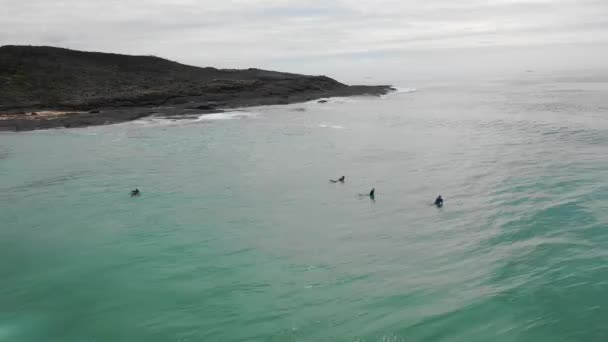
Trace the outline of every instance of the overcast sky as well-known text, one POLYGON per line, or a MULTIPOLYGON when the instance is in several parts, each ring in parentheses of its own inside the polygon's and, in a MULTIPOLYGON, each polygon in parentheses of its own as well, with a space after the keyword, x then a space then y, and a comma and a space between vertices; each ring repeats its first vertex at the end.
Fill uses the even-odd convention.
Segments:
POLYGON ((338 1, 322 0, 96 0, 0 0, 0 45, 13 44, 49 45, 77 49, 136 54, 153 54, 193 65, 225 67, 259 67, 308 72, 317 71, 327 73, 333 69, 345 73, 350 68, 371 68, 371 73, 382 63, 397 65, 401 61, 430 68, 429 60, 445 64, 445 56, 453 55, 455 61, 467 59, 481 50, 485 54, 504 55, 505 51, 529 50, 536 60, 548 57, 543 51, 555 53, 566 63, 573 60, 568 55, 577 53, 581 63, 599 53, 604 61, 603 47, 608 43, 608 0, 342 0, 338 1))

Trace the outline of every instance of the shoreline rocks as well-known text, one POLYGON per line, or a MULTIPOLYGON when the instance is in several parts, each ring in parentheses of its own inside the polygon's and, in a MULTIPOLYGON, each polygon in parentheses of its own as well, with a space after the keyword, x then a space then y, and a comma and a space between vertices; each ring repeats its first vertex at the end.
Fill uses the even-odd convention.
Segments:
POLYGON ((65 127, 79 127, 119 123, 138 119, 161 110, 164 115, 177 116, 184 114, 216 112, 224 109, 303 102, 338 96, 381 95, 394 90, 389 86, 349 86, 325 76, 313 76, 254 69, 238 70, 194 67, 151 56, 135 56, 79 51, 50 47, 20 46, 2 46, 0 50, 0 130, 17 131, 65 127))

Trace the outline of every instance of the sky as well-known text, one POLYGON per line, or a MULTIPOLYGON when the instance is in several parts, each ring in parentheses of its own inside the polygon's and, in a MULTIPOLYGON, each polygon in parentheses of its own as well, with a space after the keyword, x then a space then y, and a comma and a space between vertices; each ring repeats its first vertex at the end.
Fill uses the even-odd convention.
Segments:
POLYGON ((608 55, 608 0, 289 0, 63 0, 0 0, 0 45, 48 45, 83 50, 159 56, 191 65, 230 68, 257 67, 287 71, 335 75, 350 79, 389 77, 397 70, 404 72, 418 71, 463 72, 472 69, 492 69, 516 64, 518 68, 541 68, 549 64, 560 66, 603 65, 608 55))

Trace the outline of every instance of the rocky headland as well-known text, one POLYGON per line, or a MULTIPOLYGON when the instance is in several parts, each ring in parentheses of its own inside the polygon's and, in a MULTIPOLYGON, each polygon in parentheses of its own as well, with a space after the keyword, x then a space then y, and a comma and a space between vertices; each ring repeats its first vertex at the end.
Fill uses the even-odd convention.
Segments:
POLYGON ((349 86, 325 76, 312 76, 255 69, 238 70, 188 66, 154 56, 137 56, 92 52, 87 52, 51 47, 19 46, 1 46, 0 51, 0 130, 18 131, 60 127, 78 127, 117 123, 160 114, 174 117, 217 112, 231 108, 266 105, 286 104, 336 96, 381 95, 393 90, 390 86, 349 86))

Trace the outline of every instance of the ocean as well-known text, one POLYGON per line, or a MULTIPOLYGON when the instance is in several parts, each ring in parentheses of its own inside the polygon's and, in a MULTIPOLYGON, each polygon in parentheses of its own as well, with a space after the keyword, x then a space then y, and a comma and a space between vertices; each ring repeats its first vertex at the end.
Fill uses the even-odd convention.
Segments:
POLYGON ((150 118, 118 125, 0 134, 0 341, 22 342, 189 341, 497 341, 607 341, 608 333, 608 78, 589 73, 523 73, 480 80, 403 82, 397 92, 381 97, 334 98, 323 104, 315 102, 244 109, 183 120, 150 118), (442 209, 431 205, 439 194, 446 200, 442 209), (363 195, 375 187, 375 201, 363 195), (345 175, 345 184, 328 182, 345 175), (128 196, 137 187, 141 197, 128 196))

